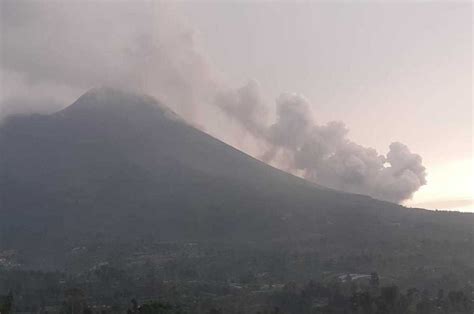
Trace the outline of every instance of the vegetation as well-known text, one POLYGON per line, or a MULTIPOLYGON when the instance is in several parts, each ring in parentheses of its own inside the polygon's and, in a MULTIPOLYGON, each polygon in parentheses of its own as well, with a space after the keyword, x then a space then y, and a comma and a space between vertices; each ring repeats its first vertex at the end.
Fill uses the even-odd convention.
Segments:
POLYGON ((79 278, 64 280, 64 274, 48 274, 37 272, 25 274, 21 272, 2 273, 2 279, 8 279, 15 288, 15 291, 0 299, 0 313, 47 313, 82 314, 94 313, 161 314, 217 314, 222 313, 235 314, 239 313, 254 314, 314 314, 318 313, 391 314, 471 314, 474 309, 473 286, 449 291, 411 288, 402 290, 396 285, 379 286, 380 280, 377 273, 373 273, 367 278, 361 279, 354 275, 348 275, 319 282, 311 280, 305 283, 290 282, 283 285, 259 284, 255 281, 240 285, 238 289, 232 284, 205 282, 190 282, 178 281, 174 282, 156 281, 153 287, 142 281, 132 281, 127 284, 125 278, 119 286, 114 281, 108 294, 88 294, 103 289, 103 281, 78 281, 79 278), (149 298, 134 298, 135 294, 147 295, 149 298), (38 282, 47 277, 50 282, 38 282))

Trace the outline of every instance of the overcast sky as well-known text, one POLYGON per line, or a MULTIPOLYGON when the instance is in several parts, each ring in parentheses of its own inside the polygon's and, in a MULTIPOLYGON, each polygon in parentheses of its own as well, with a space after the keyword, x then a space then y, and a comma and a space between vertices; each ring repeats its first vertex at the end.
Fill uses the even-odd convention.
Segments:
POLYGON ((270 114, 262 118, 271 120, 276 100, 282 92, 303 95, 315 124, 321 125, 334 120, 344 122, 351 140, 365 147, 373 147, 382 155, 388 154, 390 142, 401 142, 423 158, 423 164, 427 169, 427 182, 407 204, 421 205, 431 208, 450 208, 472 209, 473 182, 472 43, 472 6, 470 2, 316 2, 299 2, 199 1, 172 3, 132 1, 119 2, 105 1, 61 2, 46 1, 24 2, 4 0, 1 4, 1 103, 2 115, 16 112, 51 111, 67 105, 89 88, 98 85, 111 84, 136 88, 156 96, 204 130, 258 157, 260 142, 229 123, 221 111, 210 105, 215 94, 223 90, 240 88, 252 79, 258 86, 258 92, 270 114))
MULTIPOLYGON (((436 208, 438 201, 471 199, 474 191, 472 157, 473 142, 472 87, 472 6, 470 2, 352 2, 285 2, 255 3, 238 1, 230 3, 184 4, 180 7, 191 23, 199 30, 200 39, 210 57, 235 85, 251 77, 257 79, 267 94, 273 97, 286 90, 303 94, 312 102, 318 121, 343 120, 350 130, 350 137, 357 142, 386 153, 388 142, 401 141, 421 155, 428 170, 428 184, 419 191, 412 202, 436 208)), ((456 207, 469 208, 468 201, 456 203, 456 207)))

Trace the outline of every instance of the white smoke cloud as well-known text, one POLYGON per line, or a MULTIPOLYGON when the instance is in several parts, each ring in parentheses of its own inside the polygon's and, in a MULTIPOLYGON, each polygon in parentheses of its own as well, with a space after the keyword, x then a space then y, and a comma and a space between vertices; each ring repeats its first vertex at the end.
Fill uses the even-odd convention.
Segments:
POLYGON ((426 184, 426 173, 419 155, 411 153, 407 146, 397 142, 391 144, 387 156, 379 155, 375 149, 364 147, 353 142, 347 138, 348 130, 342 122, 333 121, 323 125, 319 125, 313 121, 310 104, 303 96, 294 94, 283 94, 276 99, 276 122, 271 125, 265 125, 257 119, 255 113, 265 106, 257 96, 259 92, 254 89, 259 86, 253 83, 251 89, 247 86, 230 93, 231 97, 219 97, 220 107, 225 108, 226 113, 238 121, 254 135, 269 144, 269 148, 263 155, 261 159, 267 162, 272 162, 294 173, 300 173, 307 179, 332 188, 344 191, 369 195, 377 198, 394 202, 400 202, 410 198, 422 185, 426 184))
POLYGON ((267 111, 263 101, 258 82, 254 80, 252 80, 242 87, 238 89, 219 93, 216 98, 215 104, 230 117, 235 120, 243 126, 245 130, 258 137, 264 136, 264 128, 262 123, 267 115, 267 111))
POLYGON ((271 126, 269 130, 268 139, 276 145, 291 149, 295 149, 301 146, 304 139, 307 135, 310 125, 310 117, 311 115, 309 106, 305 98, 299 95, 291 94, 282 94, 276 101, 276 109, 277 119, 276 123, 271 126))

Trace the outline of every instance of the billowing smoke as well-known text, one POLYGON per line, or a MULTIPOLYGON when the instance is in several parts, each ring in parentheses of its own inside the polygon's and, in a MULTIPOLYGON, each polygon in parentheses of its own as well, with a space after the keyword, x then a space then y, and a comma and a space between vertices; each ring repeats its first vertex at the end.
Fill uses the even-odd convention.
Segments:
POLYGON ((246 85, 234 91, 230 91, 225 93, 221 93, 216 96, 216 104, 230 117, 239 123, 250 133, 255 136, 260 137, 264 136, 265 129, 264 128, 262 122, 267 113, 260 92, 258 82, 253 80, 246 85))
POLYGON ((0 66, 0 116, 18 112, 43 112, 52 111, 69 104, 90 88, 102 85, 109 85, 134 89, 157 97, 193 124, 201 126, 212 135, 279 167, 324 185, 345 191, 367 194, 382 199, 398 202, 411 197, 418 188, 426 183, 425 170, 418 155, 412 154, 404 144, 393 143, 387 156, 380 155, 373 149, 362 147, 347 139, 347 129, 342 122, 330 122, 322 126, 315 123, 308 101, 302 95, 284 94, 277 98, 274 112, 266 102, 256 80, 237 90, 230 89, 197 44, 198 33, 181 21, 179 15, 170 4, 151 1, 128 1, 124 2, 100 1, 27 1, 5 0, 0 2, 1 51, 0 66), (239 142, 241 128, 228 123, 229 118, 242 127, 249 138, 245 143, 239 142), (254 147, 249 149, 249 140, 254 147))
POLYGON ((307 179, 332 188, 353 193, 367 194, 376 198, 396 202, 400 202, 410 198, 422 185, 426 184, 426 173, 420 156, 411 152, 406 145, 397 142, 392 143, 386 156, 380 155, 375 149, 364 147, 353 142, 347 138, 348 130, 342 122, 330 122, 324 125, 319 125, 315 122, 308 102, 303 96, 292 94, 283 94, 276 99, 276 119, 273 124, 265 125, 258 118, 257 113, 262 111, 266 107, 263 103, 255 82, 218 98, 219 104, 232 118, 236 120, 251 133, 267 143, 270 147, 260 158, 267 162, 274 162, 293 172, 301 174, 307 179))

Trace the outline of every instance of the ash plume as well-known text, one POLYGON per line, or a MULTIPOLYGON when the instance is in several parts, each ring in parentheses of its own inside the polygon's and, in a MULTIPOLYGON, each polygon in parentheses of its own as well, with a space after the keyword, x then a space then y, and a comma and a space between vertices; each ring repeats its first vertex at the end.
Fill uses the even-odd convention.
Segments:
POLYGON ((283 94, 276 99, 275 106, 276 121, 271 125, 258 124, 254 113, 266 106, 257 100, 259 91, 252 89, 252 97, 248 97, 249 87, 244 87, 231 93, 232 97, 219 97, 219 106, 234 119, 240 122, 250 133, 264 141, 269 145, 269 149, 262 154, 261 159, 267 162, 277 161, 276 165, 283 163, 290 172, 302 174, 305 178, 331 188, 349 192, 369 195, 379 199, 395 202, 401 202, 412 197, 413 193, 426 183, 426 172, 420 156, 411 152, 406 145, 396 142, 392 143, 386 156, 379 154, 375 149, 362 146, 353 142, 347 138, 348 130, 343 122, 333 121, 323 125, 318 125, 312 118, 311 107, 308 102, 303 96, 294 94, 283 94), (248 101, 235 101, 235 99, 243 99, 248 101))
POLYGON ((218 94, 215 101, 218 107, 232 119, 236 121, 244 127, 246 131, 247 131, 253 135, 259 137, 264 136, 265 129, 262 124, 263 117, 267 115, 267 112, 261 95, 259 86, 257 81, 253 80, 237 90, 232 90, 227 92, 218 94))

